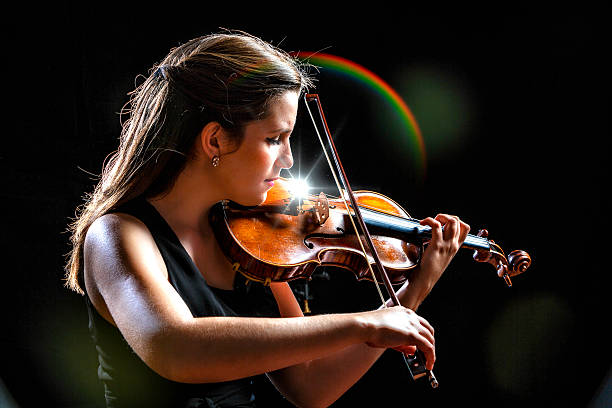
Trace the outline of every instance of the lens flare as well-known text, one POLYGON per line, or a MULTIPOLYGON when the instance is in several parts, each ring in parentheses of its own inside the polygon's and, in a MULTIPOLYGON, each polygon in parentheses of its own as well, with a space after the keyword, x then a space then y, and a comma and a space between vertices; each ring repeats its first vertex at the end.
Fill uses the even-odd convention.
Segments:
POLYGON ((297 58, 304 60, 310 64, 345 75, 367 86, 383 97, 393 108, 398 114, 412 148, 415 152, 416 166, 424 176, 426 165, 426 153, 424 140, 419 127, 413 114, 401 96, 386 82, 376 74, 364 67, 352 61, 332 54, 309 52, 297 52, 292 54, 297 58))
POLYGON ((303 199, 308 197, 309 192, 310 188, 306 180, 298 179, 290 179, 289 182, 288 188, 294 198, 303 199))

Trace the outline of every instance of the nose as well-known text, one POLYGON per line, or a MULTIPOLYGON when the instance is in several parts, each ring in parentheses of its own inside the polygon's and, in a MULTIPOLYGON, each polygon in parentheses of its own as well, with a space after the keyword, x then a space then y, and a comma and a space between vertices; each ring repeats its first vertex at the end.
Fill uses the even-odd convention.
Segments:
POLYGON ((281 153, 279 156, 278 160, 278 164, 281 169, 290 169, 293 165, 293 159, 290 142, 288 140, 287 142, 283 144, 283 148, 281 153))

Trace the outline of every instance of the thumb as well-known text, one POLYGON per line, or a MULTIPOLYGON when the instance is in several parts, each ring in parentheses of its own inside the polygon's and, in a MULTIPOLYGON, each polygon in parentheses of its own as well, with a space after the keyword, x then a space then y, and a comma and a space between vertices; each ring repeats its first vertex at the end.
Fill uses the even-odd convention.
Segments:
POLYGON ((402 346, 394 347, 393 349, 397 351, 401 352, 407 355, 412 355, 416 352, 417 348, 416 346, 412 345, 408 345, 406 346, 402 346))

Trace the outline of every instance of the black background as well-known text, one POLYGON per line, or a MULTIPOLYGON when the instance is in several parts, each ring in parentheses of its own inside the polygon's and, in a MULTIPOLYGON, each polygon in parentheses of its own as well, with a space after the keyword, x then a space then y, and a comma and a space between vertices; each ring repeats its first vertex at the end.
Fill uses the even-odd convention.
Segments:
MULTIPOLYGON (((87 333, 83 298, 62 288, 64 254, 68 252, 67 222, 95 181, 87 172, 98 174, 105 156, 115 149, 120 126, 118 113, 140 74, 145 74, 169 49, 192 38, 224 28, 244 30, 291 51, 323 51, 355 61, 382 77, 406 100, 421 127, 427 151, 426 175, 419 175, 409 152, 396 147, 402 131, 385 100, 354 79, 321 69, 318 88, 353 187, 380 191, 403 205, 413 216, 421 218, 442 212, 460 215, 474 230, 484 227, 505 250, 524 249, 534 258, 530 271, 514 279, 514 287, 508 290, 489 266, 472 262, 469 252, 461 251, 418 312, 436 327, 438 391, 410 380, 398 354, 388 352, 335 406, 352 406, 357 402, 447 405, 454 403, 496 406, 532 405, 603 406, 610 359, 609 341, 608 264, 609 199, 604 197, 608 159, 609 66, 604 66, 606 22, 597 12, 582 15, 571 9, 561 17, 545 13, 491 14, 458 13, 419 15, 363 8, 325 14, 311 6, 282 6, 271 12, 256 4, 251 11, 237 4, 220 4, 223 13, 200 6, 171 4, 94 7, 56 1, 53 6, 21 5, 4 16, 4 134, 0 159, 2 179, 2 321, 0 367, 4 398, 12 398, 17 406, 99 406, 102 393, 95 377, 96 358, 87 333)), ((371 284, 357 283, 351 275, 332 273, 330 281, 313 281, 311 306, 315 312, 364 310, 377 304, 371 284)), ((281 400, 264 384, 264 402, 281 404, 281 400)), ((302 139, 307 132, 298 128, 294 140, 302 139)))

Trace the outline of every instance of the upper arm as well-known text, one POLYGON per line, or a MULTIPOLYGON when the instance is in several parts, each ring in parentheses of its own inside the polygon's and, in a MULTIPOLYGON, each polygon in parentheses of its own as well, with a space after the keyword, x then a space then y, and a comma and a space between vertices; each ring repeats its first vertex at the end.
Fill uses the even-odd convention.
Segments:
POLYGON ((269 284, 278 306, 281 317, 302 317, 304 316, 299 304, 296 299, 294 294, 287 282, 276 282, 269 284))
POLYGON ((107 214, 96 220, 88 230, 84 248, 84 266, 85 282, 88 294, 97 310, 105 317, 116 325, 132 348, 151 368, 163 371, 163 353, 158 353, 160 347, 164 347, 164 337, 171 333, 171 329, 192 316, 187 306, 168 281, 165 265, 153 238, 142 222, 131 216, 124 214, 107 214))

